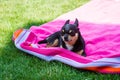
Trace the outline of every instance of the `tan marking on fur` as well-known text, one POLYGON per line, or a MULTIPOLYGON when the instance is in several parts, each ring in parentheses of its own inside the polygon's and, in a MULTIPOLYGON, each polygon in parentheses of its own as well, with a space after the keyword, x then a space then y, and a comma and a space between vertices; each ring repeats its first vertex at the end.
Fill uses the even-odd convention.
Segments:
POLYGON ((77 54, 82 55, 83 51, 84 50, 81 50, 77 52, 77 54))
POLYGON ((68 39, 71 41, 68 42, 64 42, 67 44, 73 46, 75 44, 77 39, 78 39, 78 33, 76 33, 75 36, 71 36, 69 35, 68 39))
POLYGON ((64 32, 64 30, 61 31, 64 32))
POLYGON ((68 32, 71 33, 73 31, 71 30, 68 32))
POLYGON ((58 44, 58 39, 56 39, 53 44, 47 43, 46 47, 48 48, 51 47, 56 47, 58 44))

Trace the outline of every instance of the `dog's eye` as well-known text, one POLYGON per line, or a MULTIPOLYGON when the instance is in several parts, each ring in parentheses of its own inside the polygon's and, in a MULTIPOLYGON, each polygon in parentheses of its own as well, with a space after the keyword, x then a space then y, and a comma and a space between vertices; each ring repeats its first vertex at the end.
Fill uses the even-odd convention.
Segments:
POLYGON ((70 29, 69 33, 71 36, 75 36, 75 32, 71 30, 70 29))
POLYGON ((64 33, 64 30, 61 31, 64 33))
POLYGON ((69 33, 72 33, 72 30, 70 30, 69 33))
POLYGON ((63 29, 61 32, 62 37, 65 33, 65 31, 63 29))

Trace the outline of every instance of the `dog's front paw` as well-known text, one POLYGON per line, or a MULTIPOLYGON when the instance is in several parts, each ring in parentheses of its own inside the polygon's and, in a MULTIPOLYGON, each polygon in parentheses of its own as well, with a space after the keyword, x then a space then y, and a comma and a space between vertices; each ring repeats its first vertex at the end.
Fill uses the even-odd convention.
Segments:
POLYGON ((83 49, 79 51, 76 53, 83 56, 87 56, 86 55, 83 49))
POLYGON ((84 50, 81 50, 77 52, 77 54, 82 55, 83 51, 84 50))

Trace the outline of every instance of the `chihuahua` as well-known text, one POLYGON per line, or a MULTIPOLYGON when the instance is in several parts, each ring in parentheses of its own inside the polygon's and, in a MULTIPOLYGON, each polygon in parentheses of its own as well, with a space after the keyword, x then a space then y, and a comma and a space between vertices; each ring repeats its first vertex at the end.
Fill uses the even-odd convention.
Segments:
POLYGON ((76 19, 74 23, 75 24, 70 24, 70 22, 69 24, 70 20, 67 20, 61 29, 61 30, 54 33, 49 36, 45 39, 38 42, 38 44, 46 43, 46 47, 59 47, 64 48, 77 53, 81 55, 86 56, 85 51, 85 42, 79 30, 78 26, 79 24, 78 19, 76 19))

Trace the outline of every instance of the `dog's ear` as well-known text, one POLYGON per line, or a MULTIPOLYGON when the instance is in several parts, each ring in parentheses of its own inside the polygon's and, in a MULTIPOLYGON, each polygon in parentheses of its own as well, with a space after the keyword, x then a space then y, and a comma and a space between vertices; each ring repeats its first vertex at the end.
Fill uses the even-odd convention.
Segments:
POLYGON ((64 25, 69 24, 69 21, 71 20, 67 20, 64 25))
POLYGON ((79 26, 77 17, 74 23, 75 26, 76 24, 77 28, 79 26))

